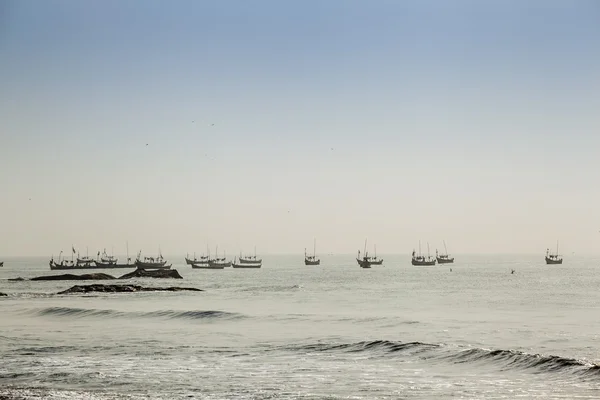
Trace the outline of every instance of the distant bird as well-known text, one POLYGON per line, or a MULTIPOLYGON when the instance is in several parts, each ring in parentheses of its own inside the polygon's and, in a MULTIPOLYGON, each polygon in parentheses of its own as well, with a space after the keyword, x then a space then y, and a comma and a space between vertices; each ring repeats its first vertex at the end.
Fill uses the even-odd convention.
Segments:
POLYGON ((146 143, 146 146, 148 146, 148 143, 146 143))
POLYGON ((192 120, 192 123, 196 122, 194 121, 196 120, 192 120))
POLYGON ((216 124, 213 123, 211 124, 210 125, 210 126, 214 126, 216 124))

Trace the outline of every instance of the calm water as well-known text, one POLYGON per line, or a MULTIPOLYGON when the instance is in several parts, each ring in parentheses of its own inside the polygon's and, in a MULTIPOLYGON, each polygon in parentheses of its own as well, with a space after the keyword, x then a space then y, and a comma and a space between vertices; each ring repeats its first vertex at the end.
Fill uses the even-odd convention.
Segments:
MULTIPOLYGON (((412 267, 407 256, 384 256, 386 265, 364 270, 357 266, 351 255, 323 257, 321 266, 305 267, 301 256, 265 256, 262 270, 194 270, 171 258, 184 280, 132 280, 146 286, 193 286, 206 292, 110 294, 60 296, 51 294, 70 287, 78 282, 11 282, 6 279, 52 274, 45 259, 7 259, 0 271, 0 291, 10 295, 0 299, 0 398, 41 399, 151 399, 226 398, 429 399, 600 398, 600 332, 600 260, 573 256, 561 266, 544 266, 542 256, 459 256, 453 266, 412 267)), ((100 271, 119 276, 130 270, 100 271)))

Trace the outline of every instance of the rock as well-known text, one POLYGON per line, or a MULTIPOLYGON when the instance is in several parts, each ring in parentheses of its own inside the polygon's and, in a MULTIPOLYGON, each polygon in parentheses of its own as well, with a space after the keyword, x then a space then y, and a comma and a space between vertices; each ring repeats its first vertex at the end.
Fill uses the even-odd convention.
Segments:
POLYGON ((74 280, 111 280, 116 278, 110 275, 102 273, 91 273, 89 274, 84 274, 80 275, 68 274, 54 275, 31 278, 32 281, 51 281, 74 280))
MULTIPOLYGON (((9 278, 8 281, 25 281, 25 279, 21 277, 17 277, 19 278, 9 278)), ((1 400, 1 397, 0 399, 1 400)))
POLYGON ((89 285, 77 285, 56 294, 70 294, 91 293, 95 292, 104 293, 127 293, 136 292, 159 291, 169 291, 173 292, 180 291, 203 291, 200 289, 195 288, 175 287, 159 288, 145 287, 127 284, 123 285, 114 285, 93 284, 89 285))
POLYGON ((0 292, 0 297, 7 296, 7 294, 0 292))
POLYGON ((123 275, 117 279, 126 279, 143 277, 160 278, 164 278, 183 279, 183 277, 179 274, 177 270, 173 269, 165 269, 147 270, 139 268, 134 271, 130 273, 123 275))

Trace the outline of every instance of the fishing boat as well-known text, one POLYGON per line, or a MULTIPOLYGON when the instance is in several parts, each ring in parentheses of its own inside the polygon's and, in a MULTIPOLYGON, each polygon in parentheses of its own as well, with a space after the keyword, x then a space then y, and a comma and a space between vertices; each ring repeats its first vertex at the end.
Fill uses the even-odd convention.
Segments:
POLYGON ((320 265, 320 259, 316 257, 316 239, 314 239, 313 251, 313 255, 307 255, 306 249, 305 247, 304 259, 305 265, 320 265))
POLYGON ((556 251, 554 254, 550 253, 549 247, 548 249, 547 249, 545 258, 546 264, 551 264, 555 265, 558 264, 562 264, 563 260, 562 256, 558 254, 558 242, 557 240, 556 251))
POLYGON ((414 249, 412 255, 412 265, 417 266, 432 266, 436 264, 436 258, 433 257, 429 255, 429 243, 428 246, 428 255, 424 257, 421 253, 421 244, 419 240, 419 252, 417 255, 414 249))
POLYGON ((454 261, 454 257, 450 257, 447 251, 447 247, 446 246, 445 241, 443 241, 445 253, 441 254, 439 254, 437 248, 436 251, 436 259, 438 264, 442 264, 453 263, 454 261))
POLYGON ((367 254, 368 259, 372 266, 373 265, 381 265, 383 264, 383 260, 382 258, 378 258, 376 252, 376 245, 374 245, 374 256, 368 256, 367 254))
MULTIPOLYGON (((79 253, 77 251, 76 265, 80 267, 87 267, 93 264, 94 260, 90 257, 89 258, 87 247, 86 250, 86 256, 80 257, 79 253)), ((73 246, 72 249, 74 253, 75 251, 74 247, 73 246)))
POLYGON ((141 251, 140 251, 135 261, 135 267, 142 269, 168 269, 171 267, 171 263, 167 265, 167 261, 163 257, 160 251, 158 257, 141 257, 141 251))
POLYGON ((226 260, 225 252, 224 251, 224 256, 222 258, 218 257, 218 245, 216 248, 215 254, 215 258, 209 260, 208 262, 209 266, 217 267, 221 266, 223 268, 227 267, 231 267, 232 262, 226 260))
POLYGON ((262 263, 262 259, 258 259, 256 255, 256 246, 254 249, 254 255, 246 256, 242 256, 241 251, 238 261, 239 264, 260 264, 262 263))
POLYGON ((118 259, 113 255, 109 255, 106 253, 106 249, 104 249, 104 250, 101 257, 99 252, 98 251, 97 258, 94 262, 96 267, 103 268, 114 268, 114 267, 117 263, 118 259))
POLYGON ((73 259, 69 260, 62 258, 62 254, 63 252, 62 250, 59 254, 58 261, 54 261, 53 255, 51 258, 49 262, 50 269, 53 270, 67 270, 78 269, 81 267, 78 267, 75 263, 73 259))
POLYGON ((234 268, 247 268, 245 269, 254 268, 261 268, 262 264, 262 260, 259 260, 259 262, 249 263, 251 262, 241 262, 241 260, 237 260, 235 257, 234 260, 232 264, 230 265, 234 268))
POLYGON ((361 257, 361 253, 358 249, 358 254, 356 259, 358 264, 362 268, 371 268, 371 265, 373 265, 373 257, 370 257, 366 249, 367 245, 367 241, 365 238, 365 243, 363 257, 361 257))
POLYGON ((196 254, 194 252, 194 257, 193 259, 189 258, 189 253, 185 258, 186 264, 189 265, 204 264, 208 264, 209 258, 209 256, 201 256, 198 258, 196 258, 196 254))
POLYGON ((214 267, 219 267, 223 268, 227 267, 231 267, 232 263, 231 261, 225 261, 227 260, 223 257, 224 258, 217 258, 209 260, 209 266, 214 267))

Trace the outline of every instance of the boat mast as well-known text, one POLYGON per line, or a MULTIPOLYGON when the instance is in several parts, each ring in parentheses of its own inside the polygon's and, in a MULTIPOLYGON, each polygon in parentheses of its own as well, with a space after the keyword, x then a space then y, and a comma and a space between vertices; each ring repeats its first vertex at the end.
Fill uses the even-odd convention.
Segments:
POLYGON ((445 240, 443 242, 445 250, 445 255, 448 255, 447 249, 446 245, 445 240))
POLYGON ((421 242, 419 239, 419 258, 421 255, 421 242))
POLYGON ((428 260, 430 257, 430 252, 429 243, 427 243, 428 251, 428 260))
POLYGON ((364 250, 364 254, 363 257, 367 257, 366 246, 367 248, 367 237, 365 240, 364 250))
POLYGON ((316 238, 314 238, 313 254, 313 258, 316 258, 316 238))
POLYGON ((127 264, 129 263, 128 248, 128 241, 126 241, 126 245, 127 259, 127 264))
POLYGON ((558 241, 557 239, 556 253, 557 257, 558 255, 558 241))

